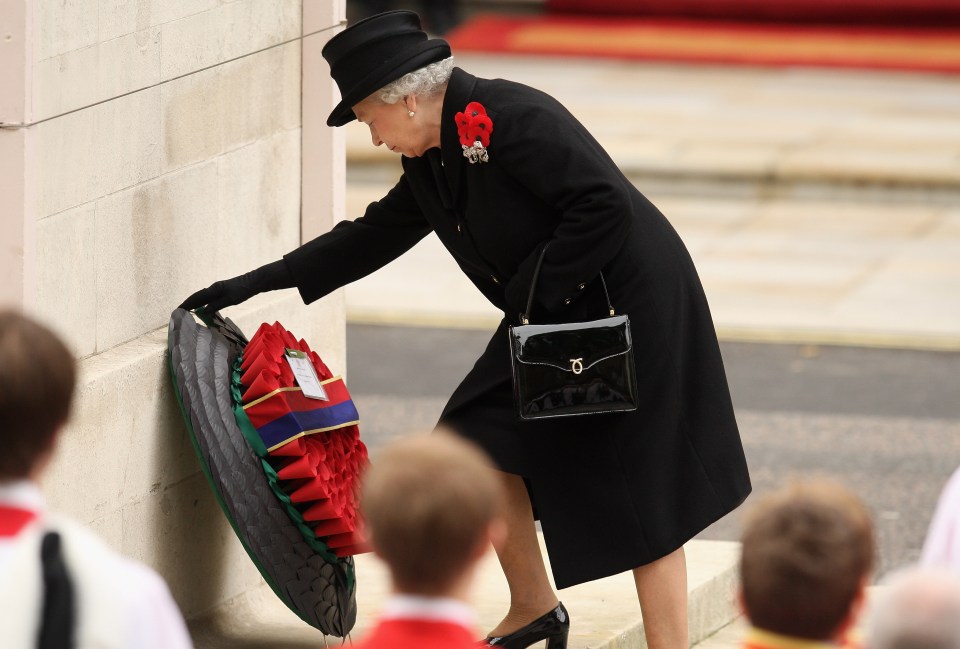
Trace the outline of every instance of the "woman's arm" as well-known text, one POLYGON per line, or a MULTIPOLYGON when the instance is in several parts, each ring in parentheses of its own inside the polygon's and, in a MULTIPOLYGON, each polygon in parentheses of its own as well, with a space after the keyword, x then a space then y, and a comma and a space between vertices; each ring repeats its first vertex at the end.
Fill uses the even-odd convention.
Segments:
POLYGON ((342 286, 372 273, 401 255, 426 236, 431 230, 412 193, 405 177, 401 176, 398 182, 382 200, 370 204, 363 216, 355 220, 338 223, 333 229, 287 254, 284 258, 303 299, 308 304, 342 286))
POLYGON ((424 218, 405 180, 402 176, 396 186, 381 200, 369 205, 363 217, 339 223, 330 231, 304 244, 281 259, 234 278, 220 281, 191 295, 180 306, 189 310, 205 306, 208 311, 214 311, 243 302, 259 293, 297 286, 305 303, 310 303, 346 284, 367 275, 400 256, 430 232, 430 227, 424 218))

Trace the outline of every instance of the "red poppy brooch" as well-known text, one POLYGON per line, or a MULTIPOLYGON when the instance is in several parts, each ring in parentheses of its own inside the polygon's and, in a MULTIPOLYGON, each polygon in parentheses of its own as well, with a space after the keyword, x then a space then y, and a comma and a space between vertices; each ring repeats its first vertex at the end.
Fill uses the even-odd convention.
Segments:
POLYGON ((489 162, 489 156, 487 148, 490 142, 490 135, 493 130, 493 122, 486 112, 485 108, 478 102, 469 102, 463 112, 457 112, 455 116, 459 137, 463 150, 463 154, 471 164, 479 162, 489 162))

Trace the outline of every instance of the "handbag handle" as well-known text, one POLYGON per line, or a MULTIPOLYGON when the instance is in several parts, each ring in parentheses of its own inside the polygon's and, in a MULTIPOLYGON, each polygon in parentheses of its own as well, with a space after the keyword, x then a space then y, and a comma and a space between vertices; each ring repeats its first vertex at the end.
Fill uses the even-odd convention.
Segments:
MULTIPOLYGON (((544 257, 550 242, 547 242, 541 251, 533 274, 525 312, 520 314, 520 320, 523 325, 529 324, 528 317, 532 310, 535 289, 544 257)), ((608 306, 610 316, 615 316, 615 311, 612 305, 605 280, 601 270, 599 275, 608 306)))

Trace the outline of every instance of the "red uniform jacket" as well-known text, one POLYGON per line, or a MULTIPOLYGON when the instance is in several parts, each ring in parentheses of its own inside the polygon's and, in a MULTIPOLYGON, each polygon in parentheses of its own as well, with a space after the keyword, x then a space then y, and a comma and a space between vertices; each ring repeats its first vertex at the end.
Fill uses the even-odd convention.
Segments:
POLYGON ((359 642, 354 645, 354 649, 475 649, 477 640, 466 627, 455 622, 411 619, 388 619, 380 622, 359 642))

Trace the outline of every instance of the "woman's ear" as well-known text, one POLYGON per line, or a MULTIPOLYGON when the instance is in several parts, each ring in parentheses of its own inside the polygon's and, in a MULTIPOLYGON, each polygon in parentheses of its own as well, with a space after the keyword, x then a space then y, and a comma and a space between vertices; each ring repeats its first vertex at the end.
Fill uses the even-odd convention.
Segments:
POLYGON ((411 94, 404 97, 403 101, 406 108, 409 112, 416 113, 417 109, 417 100, 416 95, 411 94))

